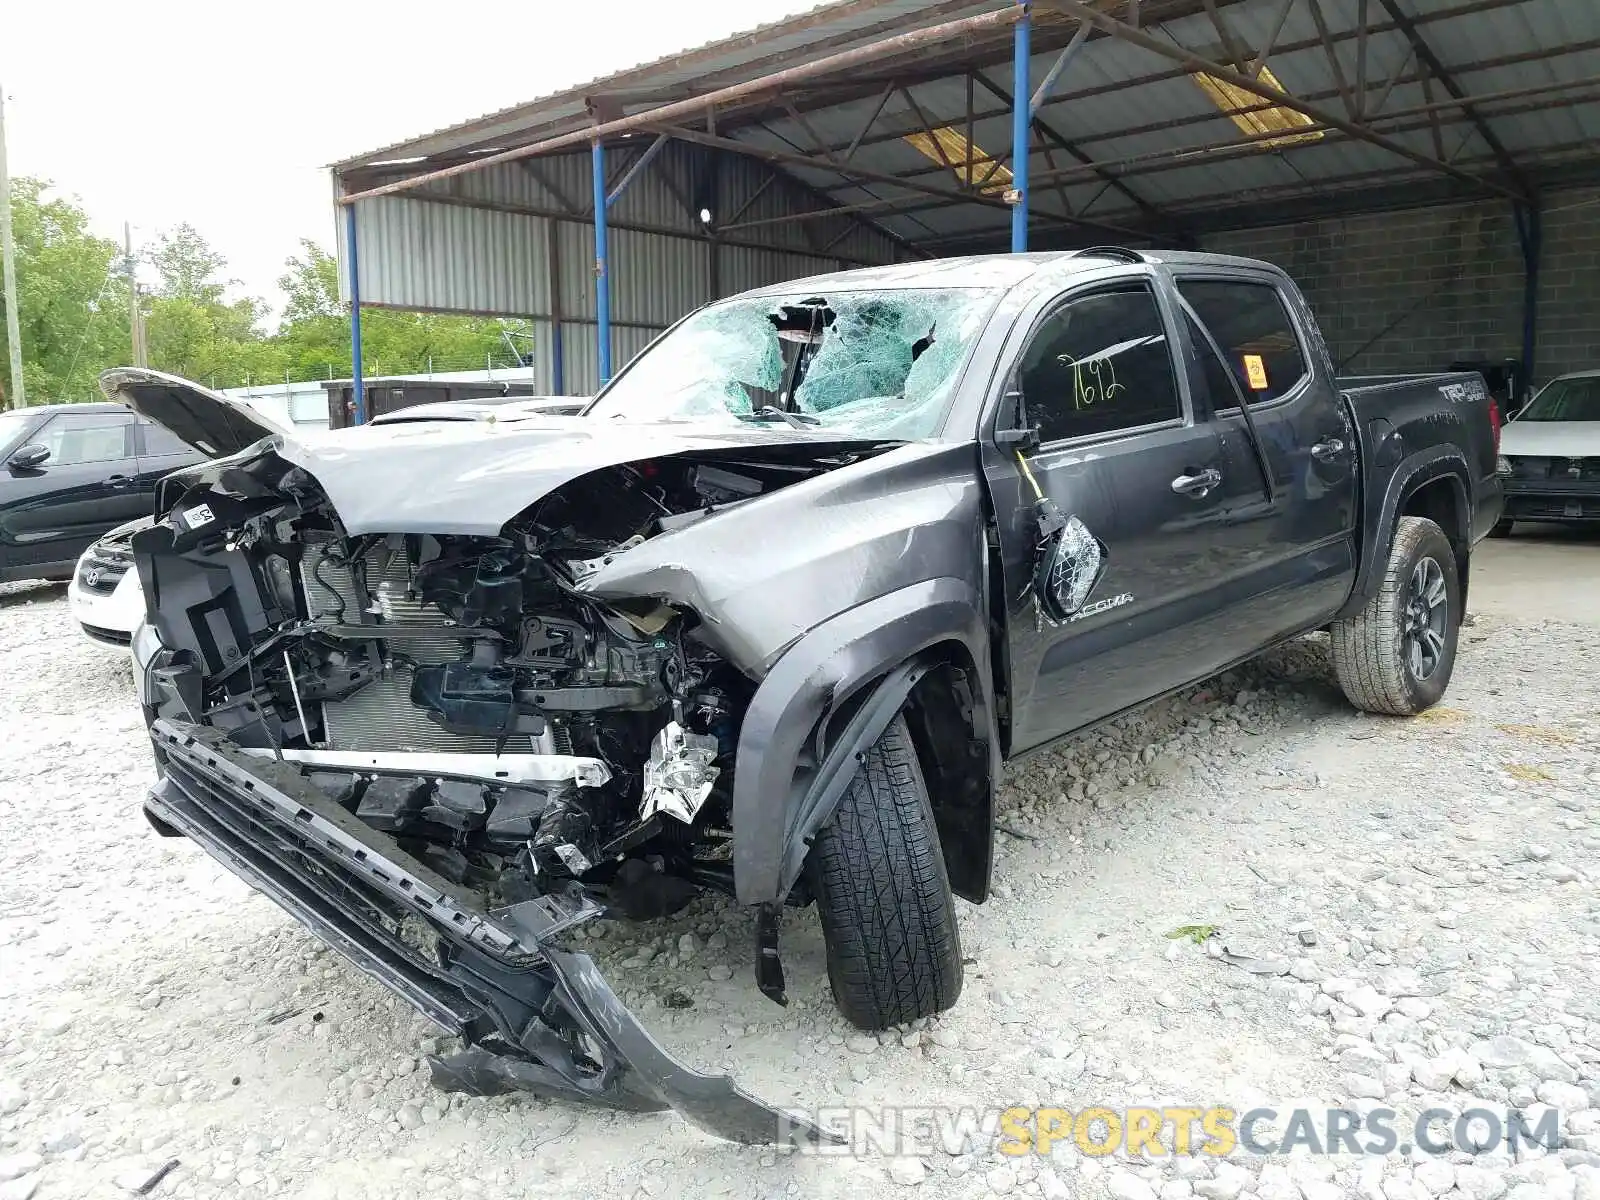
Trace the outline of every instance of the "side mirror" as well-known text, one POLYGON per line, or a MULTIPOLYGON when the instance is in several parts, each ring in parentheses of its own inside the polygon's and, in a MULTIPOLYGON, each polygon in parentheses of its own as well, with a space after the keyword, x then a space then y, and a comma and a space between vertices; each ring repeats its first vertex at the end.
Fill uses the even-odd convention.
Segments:
POLYGON ((1005 392, 1002 402, 1002 411, 1006 416, 1007 424, 1001 426, 995 433, 996 442, 1002 447, 1011 446, 1031 449, 1040 443, 1039 429, 1028 422, 1025 399, 1021 390, 1014 387, 1005 392))
POLYGON ((37 468, 49 459, 51 451, 46 445, 38 443, 29 443, 20 447, 11 454, 6 463, 11 467, 24 470, 37 468))

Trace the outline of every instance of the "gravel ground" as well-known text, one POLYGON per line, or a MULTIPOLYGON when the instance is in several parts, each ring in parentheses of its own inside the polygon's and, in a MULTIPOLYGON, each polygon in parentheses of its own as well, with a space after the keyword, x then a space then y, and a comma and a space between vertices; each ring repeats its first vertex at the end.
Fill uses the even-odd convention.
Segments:
POLYGON ((801 1155, 721 1144, 671 1115, 627 1117, 523 1098, 464 1099, 431 1092, 421 1060, 437 1033, 185 841, 156 838, 138 810, 152 768, 127 665, 74 637, 58 586, 0 588, 1 776, 9 825, 0 867, 0 1197, 123 1196, 171 1159, 180 1163, 150 1191, 156 1197, 637 1196, 1073 1195, 1120 1200, 1427 1200, 1600 1200, 1600 698, 1600 628, 1485 616, 1469 626, 1447 706, 1411 723, 1355 715, 1338 694, 1320 641, 1300 642, 1017 770, 1004 792, 994 900, 961 910, 967 985, 957 1008, 926 1027, 876 1039, 853 1033, 831 1009, 814 915, 790 913, 783 936, 791 1006, 769 1004, 749 982, 750 919, 731 904, 706 900, 666 923, 597 929, 590 942, 608 976, 664 1043, 703 1068, 721 1067, 775 1103, 810 1105, 1278 1106, 1557 1108, 1566 1144, 1550 1153, 1149 1159, 1085 1157, 1061 1142, 1051 1158, 1011 1158, 953 1137, 915 1157, 801 1155), (1219 942, 1281 974, 1256 974, 1165 934, 1183 925, 1219 925, 1219 942))

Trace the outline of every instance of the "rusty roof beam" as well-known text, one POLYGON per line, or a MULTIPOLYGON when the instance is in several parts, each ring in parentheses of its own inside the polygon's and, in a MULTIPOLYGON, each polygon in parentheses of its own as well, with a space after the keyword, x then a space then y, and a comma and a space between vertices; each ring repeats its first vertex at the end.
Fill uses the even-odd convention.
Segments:
MULTIPOLYGON (((1184 48, 1169 44, 1109 17, 1078 0, 1043 0, 1051 7, 1061 9, 1081 19, 1093 20, 1103 29, 1122 41, 1189 67, 1192 71, 1209 73, 1225 82, 1307 116, 1316 121, 1411 161, 1478 184, 1483 183, 1454 166, 1424 154, 1371 129, 1249 77, 1184 48)), ((1519 189, 1490 182, 1486 185, 1511 199, 1522 200, 1528 198, 1519 189)))
POLYGON ((1024 11, 1019 7, 1010 7, 915 30, 716 90, 695 98, 628 115, 485 156, 466 163, 427 172, 372 189, 339 197, 339 204, 407 191, 424 183, 449 178, 500 163, 516 161, 600 140, 610 135, 656 127, 685 118, 694 120, 716 106, 765 95, 780 96, 786 85, 886 58, 902 51, 939 43, 976 32, 1013 26, 1024 11))
POLYGON ((1420 63, 1424 64, 1450 96, 1461 103, 1462 108, 1503 170, 1513 181, 1521 193, 1528 195, 1531 189, 1518 163, 1484 118, 1477 112, 1450 70, 1441 61, 1417 28, 1412 18, 1401 9, 1395 0, 1378 0, 1406 38, 1420 63))
MULTIPOLYGON (((1095 160, 1072 141, 1063 136, 1038 117, 1034 117, 1031 123, 1043 139, 1047 138, 1060 149, 1074 158, 1083 166, 1111 184, 1149 218, 1160 221, 1169 219, 1161 210, 1111 175, 1099 172, 1095 160)), ((973 75, 977 82, 1008 106, 1013 102, 1010 93, 1004 88, 990 80, 980 71, 974 70, 973 75)))
MULTIPOLYGON (((1114 82, 1052 95, 1044 99, 1040 107, 1041 113, 1052 106, 1121 91, 1151 83, 1184 78, 1193 73, 1186 69, 1175 69, 1131 77, 1114 82)), ((1418 25, 1516 6, 1533 0, 1468 0, 1460 5, 1421 15, 1415 19, 1418 25)), ((1323 44, 1317 37, 1284 43, 1272 52, 1279 56, 1318 47, 1323 44)), ((812 105, 799 104, 804 111, 830 108, 874 94, 866 89, 847 99, 835 98, 812 105)), ((1541 61, 1576 51, 1564 46, 1517 57, 1511 61, 1541 61)), ((905 132, 888 132, 865 138, 860 145, 869 146, 899 140, 905 132)), ((1010 110, 1009 106, 974 113, 975 122, 1009 117, 1010 110)), ((1077 134, 1075 140, 1084 145, 1118 134, 1077 134)), ((1335 44, 1356 38, 1356 31, 1330 32, 1329 39, 1335 44)), ((1369 33, 1396 31, 1399 27, 1391 22, 1378 22, 1371 25, 1369 33)), ((1457 73, 1486 68, 1495 63, 1457 66, 1457 73)), ((1331 99, 1339 94, 1335 91, 1307 94, 1306 98, 1331 99)), ((933 75, 932 79, 951 78, 956 72, 933 75)), ((1275 102, 1261 105, 1262 109, 1276 106, 1275 102)), ((873 81, 874 88, 882 81, 873 81)), ((1049 52, 1041 46, 1040 53, 1049 52)), ((1399 82, 1413 82, 1402 78, 1399 82)))
MULTIPOLYGON (((663 127, 676 139, 729 150, 777 164, 802 167, 889 185, 909 191, 958 203, 967 203, 1009 211, 1011 206, 1000 198, 938 188, 888 173, 817 158, 813 156, 783 151, 678 127, 663 127)), ((1129 232, 1125 227, 1051 214, 1052 219, 1120 235, 1129 232)), ((793 220, 793 216, 742 223, 742 228, 793 220)), ((806 214, 812 216, 843 214, 837 210, 806 214)), ((841 209, 860 212, 859 206, 843 205, 841 209)), ((859 182, 848 182, 837 187, 860 187, 859 182)))
MULTIPOLYGON (((1115 160, 1101 160, 1100 167, 1121 177, 1153 174, 1269 153, 1258 144, 1283 136, 1281 132, 1273 131, 1237 139, 1184 148, 1178 151, 1156 150, 1115 160)), ((1456 101, 1448 100, 1398 111, 1384 118, 1386 134, 1414 132, 1430 129, 1439 114, 1459 107, 1456 101)), ((1507 116, 1565 108, 1600 100, 1600 93, 1592 93, 1563 100, 1544 100, 1496 111, 1494 115, 1507 116)), ((1513 91, 1510 96, 1527 96, 1584 86, 1600 88, 1600 77, 1513 91)), ((1071 182, 1087 182, 1092 176, 1082 168, 1064 168, 1061 172, 1036 172, 1034 182, 1053 182, 1059 177, 1071 182)), ((1319 145, 1356 139, 1338 130, 1324 129, 1324 140, 1280 147, 1277 153, 1309 150, 1319 145)), ((1463 115, 1442 118, 1442 124, 1456 124, 1468 120, 1463 115)), ((1488 186, 1479 177, 1478 186, 1488 186)), ((1307 131, 1323 127, 1312 126, 1307 131)))

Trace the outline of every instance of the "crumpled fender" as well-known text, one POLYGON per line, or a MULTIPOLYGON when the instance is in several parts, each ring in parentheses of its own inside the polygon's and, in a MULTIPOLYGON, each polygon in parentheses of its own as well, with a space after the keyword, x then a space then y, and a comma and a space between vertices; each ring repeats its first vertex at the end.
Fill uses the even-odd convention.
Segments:
MULTIPOLYGON (((981 669, 988 661, 984 598, 965 580, 941 576, 891 592, 844 612, 811 630, 778 659, 759 687, 746 712, 739 740, 732 801, 734 874, 737 900, 748 905, 782 901, 799 877, 810 837, 830 818, 844 788, 827 788, 831 765, 825 760, 816 769, 803 766, 803 751, 821 719, 859 691, 906 666, 908 675, 924 668, 917 656, 941 643, 953 641, 965 646, 976 666, 984 715, 993 712, 989 674, 981 669), (824 792, 832 792, 830 803, 815 803, 824 792)), ((882 717, 876 729, 853 729, 836 744, 844 751, 857 742, 870 745, 899 709, 896 703, 868 719, 882 717)), ((885 686, 899 688, 900 703, 916 680, 895 674, 885 686)), ((987 732, 991 746, 999 745, 992 731, 987 732)))

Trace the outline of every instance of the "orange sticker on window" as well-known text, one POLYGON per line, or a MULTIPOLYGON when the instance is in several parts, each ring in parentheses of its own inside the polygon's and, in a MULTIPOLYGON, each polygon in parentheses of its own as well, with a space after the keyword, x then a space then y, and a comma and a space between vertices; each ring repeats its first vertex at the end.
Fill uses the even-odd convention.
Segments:
POLYGON ((1249 384, 1252 390, 1267 390, 1269 386, 1268 378, 1262 356, 1256 355, 1244 355, 1243 360, 1249 384))

